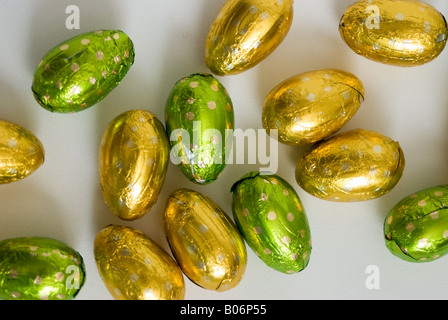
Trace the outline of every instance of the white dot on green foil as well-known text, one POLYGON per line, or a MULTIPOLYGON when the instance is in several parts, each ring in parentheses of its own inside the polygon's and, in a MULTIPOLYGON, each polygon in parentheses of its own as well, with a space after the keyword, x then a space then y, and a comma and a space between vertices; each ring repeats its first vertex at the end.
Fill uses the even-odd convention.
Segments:
POLYGON ((425 200, 420 200, 419 202, 418 200, 418 205, 421 207, 423 207, 427 204, 425 200))
POLYGON ((291 241, 291 240, 289 236, 284 236, 283 238, 282 236, 281 242, 287 245, 289 245, 291 241))
POLYGON ((103 60, 104 56, 104 53, 101 51, 97 51, 95 54, 95 55, 98 61, 99 60, 103 60))
POLYGON ((294 221, 295 217, 295 215, 293 213, 289 212, 286 217, 289 222, 290 222, 294 221))
POLYGON ((256 232, 254 233, 258 235, 262 233, 262 228, 259 226, 255 226, 253 229, 253 231, 256 232))
POLYGON ((70 67, 73 72, 75 72, 79 71, 80 68, 78 64, 76 63, 72 63, 70 67))
POLYGON ((272 221, 276 219, 277 218, 277 214, 273 211, 271 211, 267 214, 267 218, 272 221))
POLYGON ((433 211, 435 212, 431 212, 430 215, 431 218, 434 219, 434 220, 439 218, 439 212, 437 211, 433 211))
POLYGON ((215 101, 211 101, 209 102, 208 103, 208 107, 211 111, 212 110, 216 109, 216 105, 217 106, 215 101))

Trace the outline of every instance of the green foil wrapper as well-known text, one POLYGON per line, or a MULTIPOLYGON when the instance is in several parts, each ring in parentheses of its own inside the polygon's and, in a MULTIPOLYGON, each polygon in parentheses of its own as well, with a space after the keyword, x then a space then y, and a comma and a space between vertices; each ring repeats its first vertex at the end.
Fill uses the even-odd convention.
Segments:
POLYGON ((127 73, 134 61, 134 48, 131 39, 123 32, 119 30, 100 30, 79 35, 57 45, 46 54, 39 63, 33 78, 32 91, 38 103, 47 110, 60 113, 71 113, 81 111, 96 104, 101 100, 117 86, 127 73))
POLYGON ((215 181, 226 166, 226 160, 232 148, 233 140, 234 116, 233 105, 227 91, 221 83, 210 74, 193 74, 176 82, 167 100, 165 112, 166 128, 170 141, 172 162, 179 164, 181 170, 188 179, 199 184, 207 184, 215 181))
POLYGON ((444 185, 428 188, 412 194, 396 204, 389 213, 384 222, 384 232, 386 245, 392 254, 406 261, 415 262, 429 262, 448 254, 448 185, 444 185))
POLYGON ((308 220, 299 197, 294 189, 287 181, 276 175, 261 174, 257 172, 251 172, 244 176, 232 186, 233 197, 232 210, 235 221, 240 231, 248 244, 266 265, 280 272, 291 274, 301 271, 308 265, 311 252, 311 235, 308 220))
POLYGON ((7 239, 0 242, 0 299, 7 300, 69 300, 75 298, 85 282, 86 275, 84 263, 80 254, 76 251, 60 241, 48 238, 36 237, 20 237, 22 238, 7 239))

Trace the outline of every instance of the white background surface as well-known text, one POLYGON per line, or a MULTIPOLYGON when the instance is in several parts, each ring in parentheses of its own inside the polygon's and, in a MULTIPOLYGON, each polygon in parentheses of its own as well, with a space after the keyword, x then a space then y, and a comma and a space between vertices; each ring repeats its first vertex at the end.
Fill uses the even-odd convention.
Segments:
MULTIPOLYGON (((57 1, 0 1, 0 118, 18 123, 34 133, 43 143, 46 153, 45 164, 25 180, 0 186, 0 239, 23 236, 44 236, 59 239, 79 251, 86 262, 87 281, 76 299, 112 299, 98 274, 93 255, 93 243, 96 233, 107 224, 123 224, 138 228, 169 251, 163 230, 162 217, 168 193, 179 187, 188 187, 208 195, 231 216, 231 185, 247 172, 258 169, 260 165, 228 165, 218 181, 206 186, 199 186, 188 181, 174 165, 170 165, 162 193, 156 206, 142 219, 132 222, 124 222, 115 217, 104 204, 100 188, 97 168, 99 143, 106 126, 115 116, 129 109, 148 109, 163 119, 166 98, 177 80, 192 73, 207 72, 203 56, 205 39, 210 25, 225 0, 57 1), (120 85, 98 104, 77 114, 52 114, 35 103, 30 87, 36 64, 50 48, 77 34, 102 28, 124 30, 135 44, 135 63, 120 85), (65 28, 66 7, 73 4, 80 8, 80 30, 69 30, 65 28)), ((313 245, 310 262, 305 271, 292 275, 285 275, 267 267, 248 247, 248 263, 244 278, 236 288, 220 293, 198 287, 185 277, 187 299, 448 299, 447 257, 425 264, 414 264, 397 259, 386 249, 383 238, 383 222, 390 209, 402 198, 418 190, 448 182, 448 93, 448 52, 444 51, 437 59, 421 67, 401 68, 375 63, 353 53, 343 42, 338 31, 339 19, 353 0, 296 0, 294 6, 294 20, 288 36, 276 51, 256 67, 240 75, 218 78, 228 90, 234 104, 237 129, 261 128, 261 111, 264 99, 270 89, 288 77, 314 69, 337 68, 352 72, 363 81, 366 92, 365 101, 358 112, 341 131, 357 128, 374 130, 399 141, 405 153, 406 167, 400 183, 388 194, 378 199, 359 203, 332 203, 312 197, 299 188, 294 179, 295 162, 302 149, 279 145, 280 166, 277 173, 293 185, 301 198, 310 223, 313 245), (366 268, 371 265, 378 266, 380 273, 380 289, 370 290, 366 288, 366 268)), ((441 0, 427 0, 438 9, 448 17, 448 2, 441 0)))

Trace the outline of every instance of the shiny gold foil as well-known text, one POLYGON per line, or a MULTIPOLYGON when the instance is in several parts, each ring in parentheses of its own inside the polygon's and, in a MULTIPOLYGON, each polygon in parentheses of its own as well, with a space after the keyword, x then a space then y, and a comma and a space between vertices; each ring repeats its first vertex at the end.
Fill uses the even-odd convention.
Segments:
POLYGON ((443 50, 446 44, 448 34, 446 21, 443 15, 430 5, 420 1, 410 0, 373 0, 369 1, 361 0, 348 7, 340 22, 339 30, 343 39, 354 52, 369 59, 382 63, 405 67, 421 65, 435 59, 443 50))
POLYGON ((114 214, 124 220, 132 220, 139 219, 149 211, 156 202, 165 179, 169 160, 169 143, 162 123, 150 112, 142 110, 130 110, 123 113, 111 121, 104 133, 101 143, 99 155, 99 167, 100 179, 104 200, 114 214))
POLYGON ((285 80, 272 89, 266 97, 262 115, 262 122, 269 135, 272 129, 276 129, 279 141, 286 144, 300 146, 316 142, 325 138, 336 132, 354 116, 364 99, 364 88, 362 82, 353 74, 343 71, 331 69, 325 69, 300 74, 285 80))
POLYGON ((32 133, 21 126, 11 122, 0 119, 0 184, 4 184, 14 182, 22 179, 28 176, 37 170, 44 162, 45 154, 43 145, 32 133))
POLYGON ((405 164, 404 154, 398 143, 387 137, 375 132, 361 129, 357 129, 335 135, 314 145, 299 160, 296 169, 296 180, 303 189, 312 195, 322 199, 334 201, 362 201, 377 198, 391 191, 399 181, 402 175, 405 164))
POLYGON ((96 236, 94 244, 94 254, 98 270, 103 281, 112 296, 117 300, 183 300, 185 293, 185 286, 182 272, 172 257, 155 242, 142 232, 131 227, 114 225, 109 225, 101 230, 96 236))
POLYGON ((233 221, 208 197, 195 191, 187 189, 179 189, 171 193, 167 201, 167 206, 164 217, 166 235, 174 256, 178 262, 186 276, 198 285, 209 290, 224 291, 235 287, 242 279, 247 264, 247 254, 244 241, 233 221))
POLYGON ((206 40, 205 57, 206 64, 214 74, 222 76, 233 75, 246 71, 259 63, 275 50, 285 38, 291 26, 293 17, 293 0, 227 0, 222 7, 211 26, 206 40))

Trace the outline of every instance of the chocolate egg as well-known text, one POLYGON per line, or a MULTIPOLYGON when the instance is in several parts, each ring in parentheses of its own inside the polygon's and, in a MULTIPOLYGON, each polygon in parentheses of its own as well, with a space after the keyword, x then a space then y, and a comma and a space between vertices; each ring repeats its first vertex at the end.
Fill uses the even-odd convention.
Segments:
POLYGON ((293 17, 293 0, 227 0, 224 4, 210 27, 206 41, 205 60, 207 65, 214 74, 221 76, 238 74, 252 68, 263 60, 279 46, 286 36, 291 26, 293 17))
POLYGON ((369 130, 355 129, 335 135, 315 144, 299 159, 296 169, 296 180, 303 189, 312 195, 322 199, 334 201, 362 201, 377 198, 391 191, 399 181, 403 173, 405 162, 404 154, 398 143, 383 135, 369 130))
POLYGON ((68 113, 79 112, 96 104, 101 100, 117 86, 127 73, 134 61, 134 48, 131 39, 123 32, 119 30, 99 30, 78 35, 59 44, 50 50, 40 61, 34 75, 32 89, 35 98, 40 105, 49 111, 61 113, 68 113))
POLYGON ((364 99, 364 88, 362 82, 353 74, 343 71, 331 69, 325 69, 300 74, 285 80, 272 89, 266 97, 262 115, 262 123, 268 134, 273 130, 277 130, 278 140, 283 143, 290 145, 302 146, 316 142, 325 138, 336 132, 354 116, 364 99))
POLYGON ((348 7, 340 22, 339 28, 342 38, 355 53, 377 62, 393 65, 406 67, 422 65, 431 61, 441 54, 446 44, 448 34, 446 20, 442 14, 433 7, 423 2, 414 0, 361 0, 348 7))
POLYGON ((169 142, 163 125, 153 113, 143 110, 130 110, 121 114, 112 120, 105 131, 102 138, 99 155, 99 165, 100 181, 104 200, 113 213, 123 220, 133 220, 141 218, 153 207, 157 200, 166 177, 169 158, 169 142))
POLYGON ((384 227, 384 232, 386 245, 392 254, 406 261, 415 262, 430 262, 442 257, 448 253, 448 185, 434 186, 436 187, 427 188, 412 194, 403 199, 392 208, 385 220, 384 227))
POLYGON ((34 172, 44 163, 45 153, 44 148, 39 139, 34 136, 31 132, 19 125, 11 122, 0 119, 0 184, 5 184, 20 180, 28 176, 34 172))
POLYGON ((5 300, 70 300, 75 298, 85 283, 86 275, 84 263, 81 255, 76 251, 65 244, 55 239, 40 237, 20 237, 0 241, 0 299, 5 300))
POLYGON ((173 163, 178 164, 184 175, 190 180, 199 184, 207 184, 216 180, 226 166, 226 161, 231 152, 233 140, 234 114, 232 102, 226 90, 220 82, 210 74, 193 74, 176 82, 167 100, 165 112, 166 128, 171 144, 171 159, 173 163))
POLYGON ((182 272, 173 258, 161 247, 144 233, 132 227, 114 225, 110 225, 99 231, 94 242, 94 254, 98 270, 105 285, 115 300, 183 300, 185 293, 185 285, 182 272))
POLYGON ((250 172, 244 176, 232 186, 233 197, 232 208, 234 219, 240 231, 250 247, 266 265, 280 272, 290 274, 300 272, 308 265, 311 252, 311 235, 308 220, 299 197, 293 188, 287 181, 276 175, 261 174, 257 172, 250 172))
POLYGON ((210 198, 198 192, 187 189, 179 189, 169 194, 164 219, 165 229, 168 241, 173 254, 186 276, 199 286, 210 290, 223 291, 233 288, 238 285, 245 271, 247 260, 247 254, 244 241, 234 223, 221 208, 216 205, 210 198))

